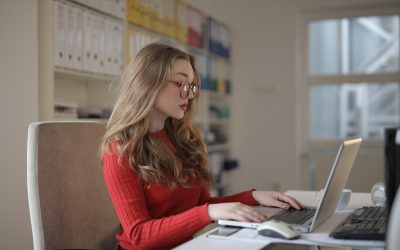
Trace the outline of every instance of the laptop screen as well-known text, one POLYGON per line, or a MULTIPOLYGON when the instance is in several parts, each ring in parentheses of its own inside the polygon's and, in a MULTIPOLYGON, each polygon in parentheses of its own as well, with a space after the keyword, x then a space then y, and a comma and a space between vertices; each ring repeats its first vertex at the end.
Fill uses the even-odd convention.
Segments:
POLYGON ((358 138, 359 139, 348 140, 344 141, 340 147, 330 174, 324 190, 323 196, 318 207, 310 229, 311 232, 319 225, 324 221, 334 212, 336 208, 341 195, 342 191, 346 184, 351 170, 359 149, 362 139, 358 138))

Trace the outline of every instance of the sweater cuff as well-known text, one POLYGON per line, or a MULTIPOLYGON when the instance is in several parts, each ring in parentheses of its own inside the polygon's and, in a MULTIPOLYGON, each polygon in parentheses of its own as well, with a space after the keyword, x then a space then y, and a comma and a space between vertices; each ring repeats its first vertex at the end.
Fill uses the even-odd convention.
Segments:
POLYGON ((209 204, 207 203, 199 207, 200 217, 201 221, 202 221, 208 224, 213 222, 209 219, 208 212, 208 206, 209 204))
POLYGON ((260 205, 254 198, 252 194, 252 192, 256 190, 255 188, 252 189, 246 192, 249 195, 245 198, 249 199, 247 201, 249 205, 260 205))

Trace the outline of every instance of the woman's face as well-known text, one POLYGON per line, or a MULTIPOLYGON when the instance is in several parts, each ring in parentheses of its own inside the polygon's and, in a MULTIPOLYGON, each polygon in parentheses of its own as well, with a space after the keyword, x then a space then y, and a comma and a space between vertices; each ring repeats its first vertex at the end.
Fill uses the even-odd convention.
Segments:
POLYGON ((186 110, 187 110, 189 100, 193 98, 193 94, 192 91, 189 91, 189 95, 185 98, 180 95, 181 88, 179 87, 180 83, 184 82, 193 83, 194 73, 191 65, 189 61, 181 59, 175 61, 172 65, 170 72, 170 76, 166 84, 165 88, 162 89, 157 98, 155 106, 152 112, 152 120, 156 122, 160 122, 164 123, 167 118, 170 117, 177 119, 182 119, 186 110))

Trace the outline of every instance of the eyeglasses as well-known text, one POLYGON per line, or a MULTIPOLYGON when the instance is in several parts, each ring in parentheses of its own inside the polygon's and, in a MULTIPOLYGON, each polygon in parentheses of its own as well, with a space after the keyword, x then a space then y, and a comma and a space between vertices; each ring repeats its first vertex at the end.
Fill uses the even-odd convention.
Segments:
POLYGON ((180 97, 184 99, 188 98, 189 94, 189 89, 190 89, 193 95, 193 98, 195 98, 198 96, 199 92, 199 85, 195 83, 190 83, 183 81, 182 82, 178 81, 168 80, 169 82, 173 83, 178 87, 180 88, 180 97))

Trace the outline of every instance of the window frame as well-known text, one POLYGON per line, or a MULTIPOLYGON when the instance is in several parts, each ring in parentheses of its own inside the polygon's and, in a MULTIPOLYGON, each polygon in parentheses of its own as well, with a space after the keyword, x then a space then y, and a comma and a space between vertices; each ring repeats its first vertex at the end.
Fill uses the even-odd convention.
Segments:
MULTIPOLYGON (((302 136, 301 141, 313 141, 310 143, 319 145, 331 142, 336 143, 341 141, 340 139, 336 140, 328 139, 310 139, 309 134, 309 91, 312 85, 321 85, 334 83, 339 85, 347 83, 363 84, 366 83, 376 83, 378 82, 383 84, 387 83, 400 81, 400 72, 381 73, 340 75, 313 75, 309 74, 309 69, 308 64, 309 60, 308 39, 308 26, 309 22, 318 20, 347 18, 367 16, 400 15, 400 4, 388 4, 379 6, 373 5, 361 9, 351 8, 333 10, 321 10, 305 12, 300 17, 301 21, 297 22, 300 26, 297 30, 299 34, 298 36, 299 40, 296 51, 298 60, 297 61, 298 74, 296 79, 300 79, 297 85, 298 87, 296 92, 299 99, 296 106, 302 108, 295 113, 299 116, 296 120, 300 122, 298 130, 302 136)), ((382 139, 367 139, 368 143, 378 142, 382 141, 382 139)))
MULTIPOLYGON (((371 16, 400 15, 400 3, 392 3, 390 4, 371 4, 361 7, 357 6, 351 7, 318 9, 306 10, 299 13, 296 19, 296 42, 295 46, 296 56, 296 80, 295 84, 296 92, 295 108, 296 122, 296 154, 299 160, 297 161, 297 169, 303 169, 308 168, 310 179, 309 187, 313 188, 315 183, 315 170, 310 162, 311 157, 317 152, 329 151, 339 146, 343 139, 311 139, 309 130, 310 124, 309 120, 310 116, 309 103, 310 98, 309 94, 312 86, 317 85, 331 84, 334 83, 340 85, 347 83, 381 83, 400 82, 400 69, 399 72, 364 74, 336 75, 313 75, 309 73, 309 43, 308 39, 309 35, 309 23, 313 21, 332 19, 349 18, 371 16)), ((383 145, 383 139, 374 138, 363 140, 363 146, 360 153, 381 153, 383 145)), ((304 187, 300 175, 298 181, 302 187, 304 187)))

